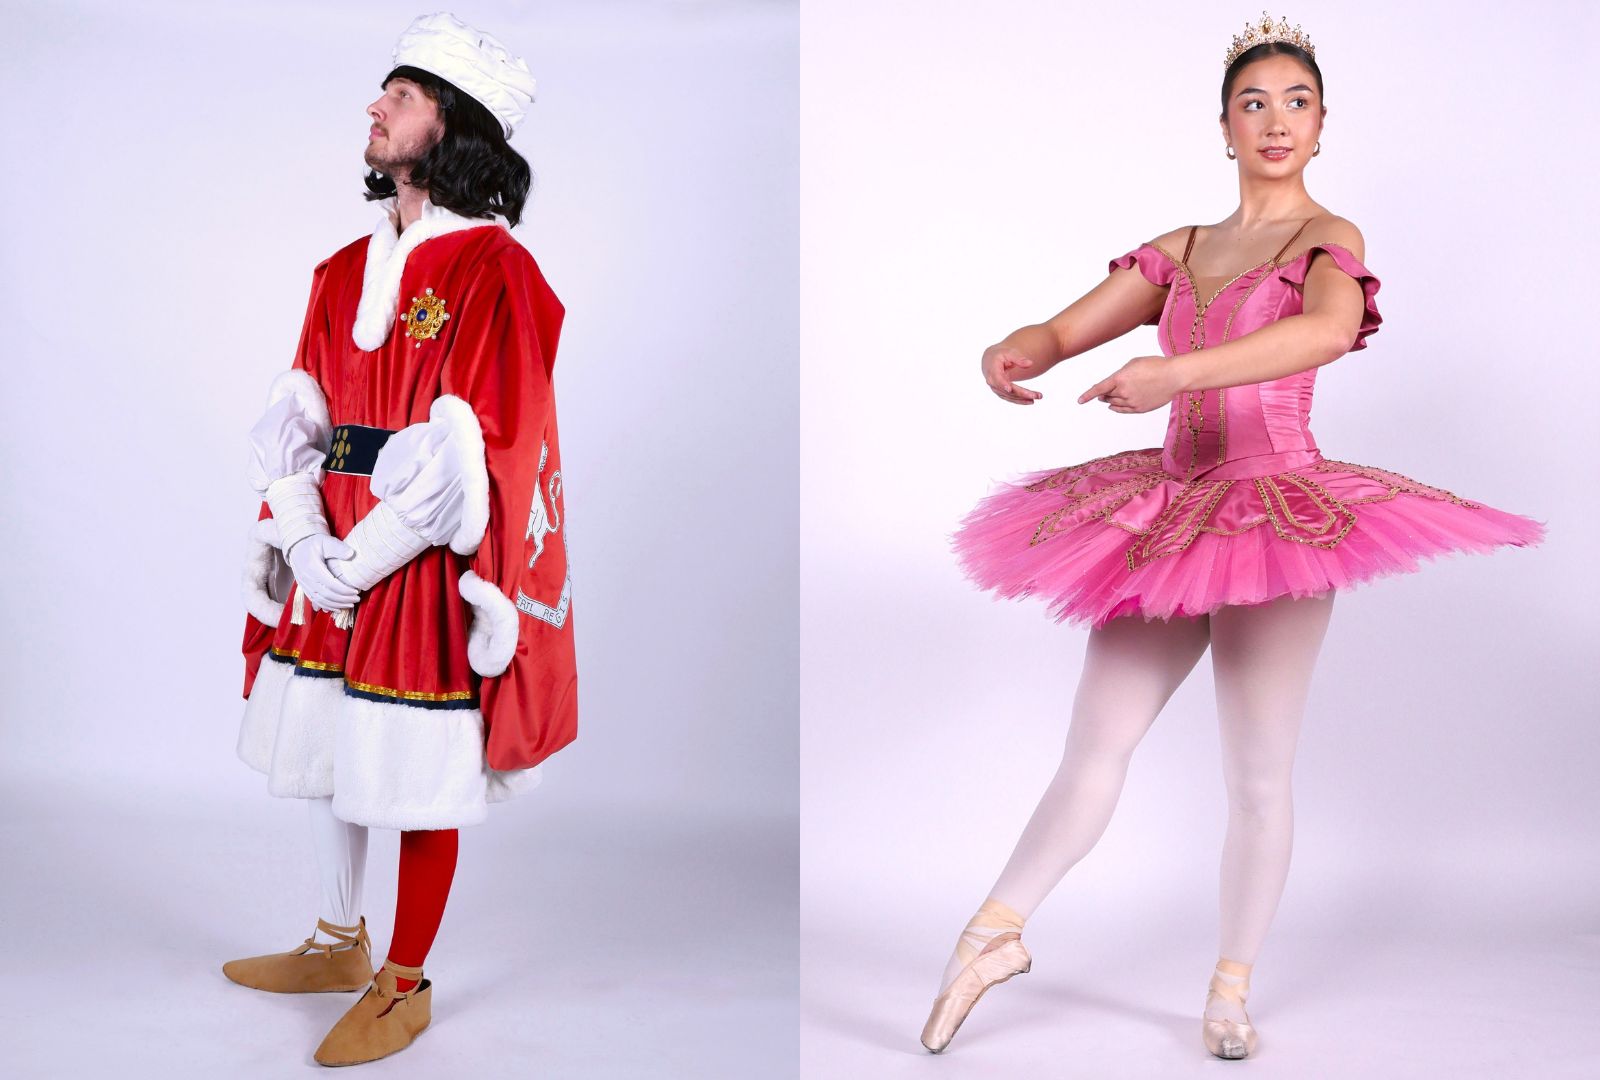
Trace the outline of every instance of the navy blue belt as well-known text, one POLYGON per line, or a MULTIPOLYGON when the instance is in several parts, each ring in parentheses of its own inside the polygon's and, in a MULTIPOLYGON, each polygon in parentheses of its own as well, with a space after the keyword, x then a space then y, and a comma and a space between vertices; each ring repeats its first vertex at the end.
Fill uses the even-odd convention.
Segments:
POLYGON ((370 476, 379 451, 395 430, 351 424, 338 426, 334 429, 332 447, 324 462, 325 472, 331 472, 370 476))

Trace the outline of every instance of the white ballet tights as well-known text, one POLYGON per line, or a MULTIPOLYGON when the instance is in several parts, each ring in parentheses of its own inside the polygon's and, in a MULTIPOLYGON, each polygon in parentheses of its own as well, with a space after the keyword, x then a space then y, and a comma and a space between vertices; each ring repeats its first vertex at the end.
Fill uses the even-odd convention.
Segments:
MULTIPOLYGON (((323 920, 344 927, 356 926, 361 916, 368 837, 368 827, 348 823, 335 817, 331 809, 332 796, 308 799, 312 835, 323 891, 323 920)), ((338 940, 318 929, 316 940, 332 943, 338 940)))
MULTIPOLYGON (((1091 632, 1061 763, 989 895, 1026 919, 1104 833, 1120 795, 1133 752, 1161 710, 1208 647, 1212 649, 1224 777, 1230 808, 1221 864, 1219 956, 1252 965, 1274 915, 1286 879, 1292 843, 1293 819, 1290 783, 1294 755, 1312 672, 1331 615, 1334 593, 1303 599, 1284 598, 1260 605, 1223 608, 1209 617, 1147 622, 1138 616, 1116 618, 1091 632)), ((1211 1016, 1243 1019, 1236 1006, 1213 994, 1211 1016)))
MULTIPOLYGON (((1219 956, 1253 966, 1276 912, 1289 870, 1293 840, 1292 769, 1311 678, 1331 615, 1334 593, 1319 597, 1283 601, 1254 608, 1224 608, 1212 616, 1212 653, 1224 777, 1230 807, 1221 859, 1219 898, 1219 956)), ((1215 994, 1206 1011, 1207 1017, 1244 1020, 1240 1007, 1215 994)))
POLYGON ((1207 618, 1145 622, 1140 616, 1119 617, 1090 632, 1083 670, 1074 698, 1072 716, 1060 764, 990 894, 1027 919, 1070 868, 1087 854, 1105 831, 1121 792, 1131 756, 1152 722, 1204 652, 1210 638, 1207 618))

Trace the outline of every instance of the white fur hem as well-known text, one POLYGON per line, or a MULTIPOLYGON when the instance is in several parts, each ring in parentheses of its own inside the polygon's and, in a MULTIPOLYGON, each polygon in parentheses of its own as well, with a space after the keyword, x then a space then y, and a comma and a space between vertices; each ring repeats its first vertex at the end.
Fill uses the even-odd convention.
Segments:
POLYGON ((292 395, 297 398, 309 419, 331 438, 331 421, 326 399, 319 385, 307 372, 301 369, 290 369, 275 377, 269 388, 267 408, 270 408, 283 398, 292 395))
POLYGON ((486 530, 489 513, 489 488, 484 441, 480 424, 469 404, 458 396, 446 394, 435 399, 430 406, 430 421, 441 421, 447 424, 462 454, 465 470, 461 478, 463 497, 462 519, 449 544, 452 551, 465 556, 473 555, 481 543, 486 530))
POLYGON ((478 709, 432 709, 346 696, 335 741, 334 815, 347 822, 374 827, 408 830, 452 828, 479 823, 486 819, 488 801, 500 801, 538 781, 531 776, 518 783, 488 768, 484 758, 483 719, 478 709))
POLYGON ((542 781, 543 764, 526 769, 503 771, 489 769, 486 797, 489 803, 505 801, 524 793, 538 786, 542 781))
POLYGON ((499 771, 488 768, 484 756, 483 721, 479 710, 426 709, 397 702, 380 702, 344 694, 343 679, 297 675, 292 665, 264 657, 246 707, 238 743, 239 758, 267 776, 270 795, 305 798, 333 795, 333 814, 350 823, 393 829, 446 829, 481 823, 487 816, 486 804, 508 800, 540 784, 542 765, 522 770, 499 771))
POLYGON ((467 648, 469 662, 474 671, 482 677, 493 677, 504 673, 514 655, 520 630, 516 607, 496 586, 469 569, 460 578, 458 584, 460 595, 471 606, 472 612, 467 648))
POLYGON ((319 797, 333 794, 334 773, 333 768, 334 732, 344 699, 342 678, 297 676, 292 665, 264 656, 245 709, 238 745, 239 756, 250 766, 268 775, 268 793, 280 797, 319 797))
POLYGON ((270 774, 272 753, 285 685, 292 674, 291 666, 263 656, 250 693, 246 701, 236 749, 241 760, 258 772, 270 774))
POLYGON ((275 592, 287 597, 286 574, 291 574, 281 555, 277 525, 274 519, 269 517, 258 520, 250 530, 242 587, 244 603, 249 614, 268 627, 277 628, 285 602, 275 597, 275 592))
POLYGON ((467 228, 496 225, 505 226, 504 218, 469 218, 425 201, 420 216, 407 227, 403 235, 397 235, 394 213, 398 201, 393 197, 378 203, 382 211, 368 245, 361 293, 352 335, 356 345, 364 351, 377 350, 388 339, 397 315, 399 287, 409 253, 423 242, 434 237, 467 228))

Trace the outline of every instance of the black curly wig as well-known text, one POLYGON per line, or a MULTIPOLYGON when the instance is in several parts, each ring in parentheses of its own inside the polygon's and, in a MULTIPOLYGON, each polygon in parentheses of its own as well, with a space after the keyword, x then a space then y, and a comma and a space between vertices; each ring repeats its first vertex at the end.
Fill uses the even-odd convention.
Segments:
MULTIPOLYGON (((412 169, 410 179, 414 185, 427 189, 429 202, 467 217, 503 216, 512 227, 519 225, 532 180, 529 164, 507 142, 500 122, 483 105, 444 79, 415 67, 404 65, 394 68, 382 81, 383 88, 396 77, 414 81, 438 106, 445 130, 441 139, 412 169)), ((367 201, 379 200, 396 195, 395 179, 370 169, 364 179, 367 201)))

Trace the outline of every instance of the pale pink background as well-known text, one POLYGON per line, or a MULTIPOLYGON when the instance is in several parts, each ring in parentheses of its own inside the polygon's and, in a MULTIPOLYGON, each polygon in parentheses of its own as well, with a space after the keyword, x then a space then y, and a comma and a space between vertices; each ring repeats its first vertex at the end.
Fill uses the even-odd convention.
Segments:
MULTIPOLYGON (((802 528, 802 1047, 804 1076, 1188 1076, 1214 1065, 1198 1034, 1206 980, 1216 956, 1216 877, 1225 812, 1208 658, 1140 747, 1110 831, 1028 924, 1034 971, 986 997, 943 1059, 930 1060, 916 1040, 956 933, 982 900, 1057 762, 1087 631, 1050 624, 1038 603, 1000 603, 967 587, 946 548, 946 535, 996 478, 1161 442, 1166 410, 1129 418, 1074 399, 1129 358, 1159 351, 1146 327, 1035 382, 1045 400, 1023 409, 995 399, 977 374, 981 350, 1019 325, 1050 316, 1103 278, 1108 260, 1167 230, 1226 217, 1239 191, 1215 123, 1225 47, 1260 6, 1182 3, 922 5, 807 0, 803 25, 802 528)), ((1597 764, 1596 391, 1592 88, 1598 30, 1591 4, 1543 3, 1472 11, 1440 3, 1304 3, 1285 13, 1312 34, 1328 88, 1324 147, 1307 172, 1311 195, 1362 228, 1385 322, 1366 349, 1322 369, 1312 427, 1328 456, 1382 466, 1550 523, 1546 546, 1443 561, 1340 597, 1314 685, 1297 761, 1297 845, 1289 884, 1253 979, 1252 1014, 1264 1032, 1255 1076, 1576 1076, 1597 1058, 1597 764)))

